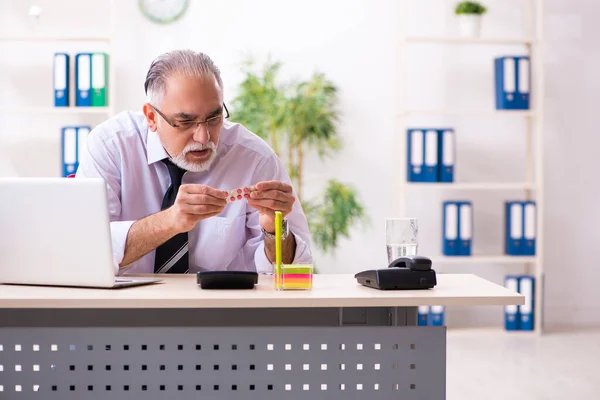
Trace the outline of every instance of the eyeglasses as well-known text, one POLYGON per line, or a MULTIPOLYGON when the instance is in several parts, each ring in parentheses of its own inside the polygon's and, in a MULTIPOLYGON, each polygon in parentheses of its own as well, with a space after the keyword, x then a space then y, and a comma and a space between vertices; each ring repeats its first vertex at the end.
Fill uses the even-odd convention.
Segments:
POLYGON ((223 108, 225 112, 225 116, 222 111, 221 113, 215 116, 209 118, 203 121, 188 120, 177 123, 175 123, 170 120, 159 110, 155 106, 150 105, 169 125, 175 128, 180 128, 185 131, 189 129, 196 128, 201 124, 204 124, 207 129, 210 127, 214 127, 221 123, 223 119, 229 118, 229 113, 227 108, 225 104, 223 104, 223 108))

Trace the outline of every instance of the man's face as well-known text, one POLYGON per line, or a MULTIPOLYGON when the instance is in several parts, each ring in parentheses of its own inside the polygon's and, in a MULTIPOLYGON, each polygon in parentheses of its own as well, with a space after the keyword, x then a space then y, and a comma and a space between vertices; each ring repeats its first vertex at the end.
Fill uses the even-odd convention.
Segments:
POLYGON ((155 105, 158 112, 149 105, 143 106, 151 130, 157 132, 163 146, 176 165, 189 171, 198 172, 207 170, 215 158, 217 146, 223 121, 224 112, 222 94, 222 90, 214 77, 208 78, 187 77, 178 75, 169 77, 160 105, 155 105), (171 126, 166 120, 177 126, 171 126))

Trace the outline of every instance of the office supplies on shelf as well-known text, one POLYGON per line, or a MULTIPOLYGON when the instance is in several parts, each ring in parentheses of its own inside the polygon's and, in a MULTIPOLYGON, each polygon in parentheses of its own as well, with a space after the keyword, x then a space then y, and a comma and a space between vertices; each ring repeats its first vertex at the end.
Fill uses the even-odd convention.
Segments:
MULTIPOLYGON (((509 331, 520 330, 520 320, 519 305, 509 305, 504 307, 504 320, 505 330, 509 331)), ((508 289, 515 292, 519 292, 519 277, 514 275, 507 275, 505 278, 504 286, 508 289)))
POLYGON ((424 156, 425 164, 424 175, 423 177, 425 182, 439 182, 438 157, 438 131, 430 129, 430 130, 425 131, 425 143, 424 156))
POLYGON ((463 256, 470 256, 472 252, 473 221, 473 207, 471 202, 467 201, 459 202, 459 222, 458 226, 459 238, 458 255, 463 256))
POLYGON ((74 127, 63 127, 61 134, 61 147, 62 169, 62 176, 66 177, 71 174, 76 172, 78 166, 77 153, 77 129, 74 127))
POLYGON ((109 76, 108 75, 108 54, 101 52, 96 52, 91 55, 91 105, 95 107, 98 106, 103 107, 108 105, 107 89, 109 76))
POLYGON ((91 53, 78 53, 75 57, 75 65, 76 75, 75 79, 76 85, 76 106, 81 107, 88 107, 92 105, 91 100, 91 95, 90 91, 91 87, 91 53))
POLYGON ((510 255, 522 255, 523 239, 523 204, 519 201, 507 201, 505 204, 505 254, 510 255))
POLYGON ((429 318, 428 323, 429 321, 429 326, 444 326, 445 320, 444 315, 445 317, 445 306, 433 305, 430 309, 429 318))
POLYGON ((66 53, 55 53, 53 60, 53 75, 54 107, 68 107, 70 104, 70 81, 69 77, 70 65, 70 56, 66 53))
POLYGON ((62 176, 67 177, 72 174, 76 173, 80 160, 86 150, 87 142, 87 137, 91 128, 88 126, 71 126, 61 128, 61 144, 62 176))
POLYGON ((453 201, 445 201, 443 204, 443 216, 442 239, 442 245, 443 255, 448 256, 454 256, 458 255, 458 242, 459 210, 458 203, 453 201))
POLYGON ((455 131, 451 128, 438 130, 438 141, 439 139, 438 147, 439 153, 438 158, 439 174, 438 172, 439 181, 447 183, 454 181, 454 174, 456 154, 456 144, 455 131))
POLYGON ((535 290, 535 277, 528 275, 519 276, 519 292, 525 296, 525 304, 520 306, 519 305, 520 323, 520 330, 534 330, 535 290))
POLYGON ((526 201, 522 203, 524 208, 523 217, 523 245, 521 249, 521 254, 527 256, 532 256, 536 254, 536 202, 532 201, 526 201))
POLYGON ((524 256, 532 256, 536 254, 536 237, 537 233, 536 226, 536 201, 507 201, 505 204, 505 254, 509 255, 524 256))
POLYGON ((428 318, 430 310, 430 306, 418 306, 417 315, 417 325, 420 326, 428 326, 429 322, 428 318))
POLYGON ((530 83, 531 79, 530 64, 529 56, 506 56, 496 58, 494 62, 495 76, 496 108, 500 110, 526 110, 530 108, 530 83))
POLYGON ((425 148, 424 132, 419 129, 409 129, 407 132, 407 180, 411 182, 425 182, 424 156, 425 148))

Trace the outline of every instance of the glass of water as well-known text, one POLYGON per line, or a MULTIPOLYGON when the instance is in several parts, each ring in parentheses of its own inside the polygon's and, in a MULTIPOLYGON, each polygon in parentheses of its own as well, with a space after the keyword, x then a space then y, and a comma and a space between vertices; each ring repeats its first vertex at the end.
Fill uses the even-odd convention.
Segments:
POLYGON ((388 263, 389 263, 403 256, 412 255, 417 255, 418 243, 418 224, 416 218, 391 218, 386 220, 386 240, 388 263))

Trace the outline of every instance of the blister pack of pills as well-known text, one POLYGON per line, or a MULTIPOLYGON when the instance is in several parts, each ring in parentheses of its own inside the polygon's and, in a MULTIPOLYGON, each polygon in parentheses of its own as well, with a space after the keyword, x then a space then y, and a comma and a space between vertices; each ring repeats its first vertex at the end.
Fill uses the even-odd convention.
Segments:
POLYGON ((256 190, 257 189, 253 186, 245 186, 247 187, 243 187, 235 189, 228 190, 226 193, 228 194, 227 201, 227 203, 231 203, 237 201, 246 199, 250 198, 250 194, 251 192, 256 190))

